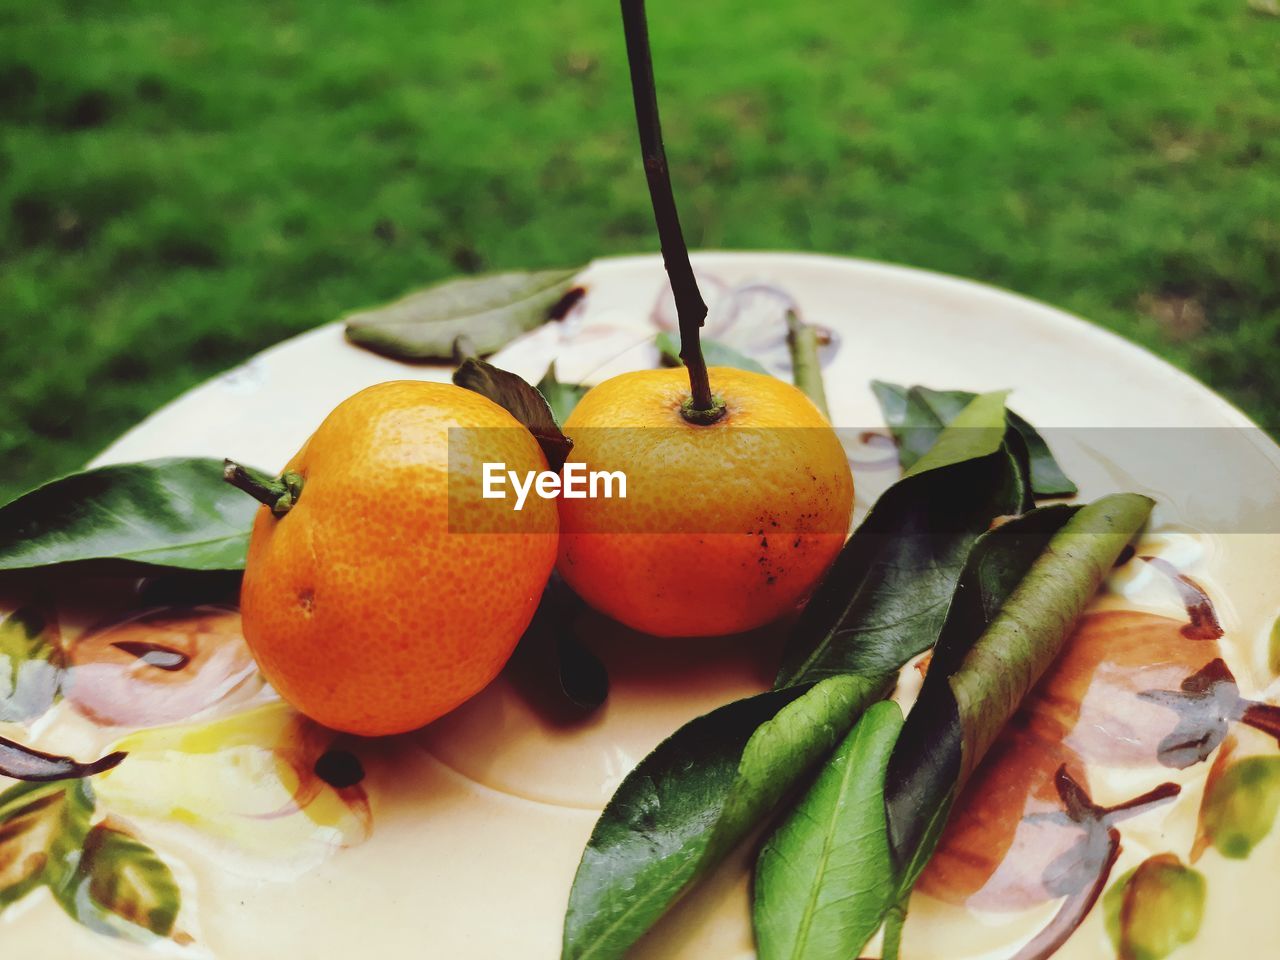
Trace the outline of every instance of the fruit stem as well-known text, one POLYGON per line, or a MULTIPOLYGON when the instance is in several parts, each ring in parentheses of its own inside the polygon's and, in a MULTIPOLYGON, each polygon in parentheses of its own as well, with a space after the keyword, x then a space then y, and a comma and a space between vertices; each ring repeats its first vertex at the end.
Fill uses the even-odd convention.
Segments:
POLYGON ((682 412, 688 422, 702 424, 715 422, 724 414, 724 405, 712 393, 705 361, 700 346, 700 329, 708 312, 693 271, 674 199, 661 131, 644 0, 620 0, 641 151, 665 267, 669 277, 678 316, 681 339, 680 355, 688 372, 692 397, 682 412))
POLYGON ((260 502, 269 507, 277 518, 283 517, 296 503, 303 486, 303 479, 300 474, 290 471, 278 479, 241 465, 229 459, 224 459, 223 479, 252 496, 260 502))
POLYGON ((788 340, 793 369, 793 379, 795 386, 805 393, 826 418, 830 418, 818 350, 819 346, 818 334, 815 328, 802 322, 795 310, 789 310, 787 314, 788 340))

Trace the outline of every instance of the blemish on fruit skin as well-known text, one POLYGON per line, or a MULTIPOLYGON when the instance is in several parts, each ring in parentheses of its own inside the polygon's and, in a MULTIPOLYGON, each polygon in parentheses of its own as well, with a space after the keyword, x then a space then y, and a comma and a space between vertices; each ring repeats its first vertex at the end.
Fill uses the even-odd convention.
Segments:
POLYGON ((299 593, 298 600, 300 606, 305 615, 312 616, 314 609, 314 591, 309 588, 303 590, 299 593))

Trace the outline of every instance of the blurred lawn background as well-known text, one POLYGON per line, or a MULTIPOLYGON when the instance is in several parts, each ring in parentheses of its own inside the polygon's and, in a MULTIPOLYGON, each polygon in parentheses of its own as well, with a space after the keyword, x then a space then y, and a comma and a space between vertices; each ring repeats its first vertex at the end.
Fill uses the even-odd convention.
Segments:
MULTIPOLYGON (((617 4, 608 0, 387 0, 371 3, 0 0, 0 496, 76 467, 122 430, 187 387, 284 337, 455 272, 584 262, 591 257, 656 249, 635 141, 617 4)), ((980 279, 1075 311, 1134 339, 1202 378, 1275 432, 1280 415, 1280 12, 1271 0, 952 0, 649 3, 669 154, 693 247, 793 248, 883 259, 980 279)))

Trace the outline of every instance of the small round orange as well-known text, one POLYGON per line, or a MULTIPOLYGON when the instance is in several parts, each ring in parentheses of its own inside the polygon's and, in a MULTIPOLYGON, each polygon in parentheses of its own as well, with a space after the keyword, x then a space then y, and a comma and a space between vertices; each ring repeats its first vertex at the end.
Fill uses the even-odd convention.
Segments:
POLYGON ((717 636, 754 629, 792 612, 808 597, 843 545, 852 519, 853 481, 844 450, 827 420, 800 390, 771 376, 728 368, 710 369, 712 390, 724 401, 726 413, 712 425, 691 425, 680 412, 690 393, 686 370, 677 368, 625 373, 590 389, 567 419, 564 430, 575 442, 569 460, 584 462, 588 471, 622 471, 627 477, 627 498, 560 499, 559 573, 588 604, 636 630, 659 636, 717 636))
POLYGON ((500 462, 519 472, 547 470, 546 460, 534 437, 505 410, 479 394, 448 384, 396 380, 364 389, 335 408, 284 470, 300 473, 304 484, 292 508, 280 518, 263 506, 253 527, 241 596, 244 635, 265 677, 285 700, 318 723, 360 735, 394 734, 418 728, 456 707, 487 685, 503 667, 534 613, 555 561, 557 519, 555 501, 532 497, 518 514, 506 502, 479 498, 479 463, 500 462))

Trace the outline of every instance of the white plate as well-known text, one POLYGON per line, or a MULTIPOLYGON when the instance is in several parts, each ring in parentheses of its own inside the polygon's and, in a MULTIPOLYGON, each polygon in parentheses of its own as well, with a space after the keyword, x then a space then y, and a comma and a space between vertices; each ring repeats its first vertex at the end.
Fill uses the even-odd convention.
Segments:
MULTIPOLYGON (((608 704, 586 724, 565 728, 545 724, 504 680, 426 732, 373 747, 367 762, 375 828, 370 839, 287 881, 230 868, 170 830, 165 849, 188 865, 199 932, 196 946, 176 953, 244 960, 290 956, 448 957, 452 960, 557 957, 566 896, 583 846, 601 806, 628 770, 656 743, 690 717, 768 683, 762 661, 721 640, 678 649, 622 636, 603 644, 615 686, 608 704)), ((872 379, 972 390, 1013 388, 1011 405, 1044 430, 1086 499, 1118 488, 1150 492, 1162 501, 1148 549, 1182 551, 1178 561, 1212 586, 1226 624, 1230 664, 1247 693, 1269 685, 1264 636, 1280 607, 1280 539, 1273 529, 1280 451, 1225 400, 1136 346, 1061 311, 978 284, 914 270, 840 258, 780 253, 709 253, 695 257, 697 268, 731 282, 769 280, 794 294, 807 320, 837 330, 844 343, 825 374, 836 425, 874 428, 882 422, 868 385, 872 379), (1200 460, 1199 483, 1187 483, 1156 455, 1133 450, 1133 433, 1108 427, 1203 429, 1222 449, 1200 460), (1202 527, 1190 550, 1163 532, 1202 527)), ((362 387, 388 379, 448 380, 448 368, 408 366, 353 348, 335 322, 285 342, 175 400, 116 441, 95 464, 180 455, 227 456, 271 470, 283 465, 333 406, 362 387)), ((582 315, 568 325, 551 324, 505 348, 492 361, 535 382, 557 357, 561 379, 597 381, 619 370, 653 365, 651 308, 665 281, 657 256, 596 261, 581 278, 589 290, 582 315)), ((700 888, 648 937, 637 955, 664 959, 734 960, 753 956, 747 912, 746 859, 741 856, 700 888)), ((1202 935, 1179 956, 1220 957, 1228 944, 1280 943, 1280 918, 1269 908, 1245 911, 1273 882, 1280 848, 1273 836, 1247 862, 1216 863, 1202 935)), ((154 955, 76 927, 46 898, 35 896, 0 921, 6 951, 26 957, 154 955)), ((908 929, 907 957, 999 957, 1034 927, 975 925, 963 936, 925 901, 908 929)), ((1186 831, 1173 816, 1128 833, 1119 875, 1166 831, 1186 831)), ((1110 956, 1096 912, 1060 954, 1061 958, 1110 956)), ((1123 589, 1154 610, 1164 602, 1148 579, 1123 589)), ((859 504, 864 509, 877 483, 859 476, 859 504)), ((1187 776, 1186 803, 1194 804, 1200 769, 1187 776)))

